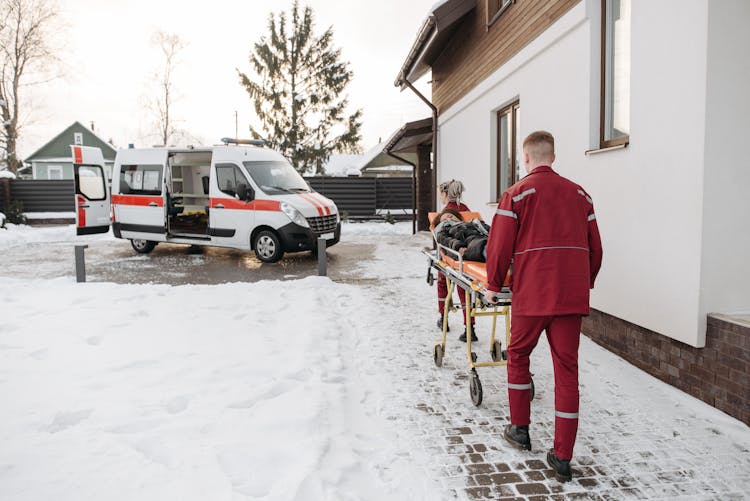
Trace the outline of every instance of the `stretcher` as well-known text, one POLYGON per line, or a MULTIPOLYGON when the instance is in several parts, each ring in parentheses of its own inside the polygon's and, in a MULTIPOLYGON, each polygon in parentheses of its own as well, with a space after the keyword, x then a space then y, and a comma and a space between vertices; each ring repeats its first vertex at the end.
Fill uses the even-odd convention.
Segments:
MULTIPOLYGON (((441 368, 446 349, 449 313, 463 309, 461 304, 453 305, 453 290, 457 286, 464 290, 465 297, 466 337, 466 352, 470 370, 470 397, 475 406, 481 405, 483 398, 482 386, 476 368, 507 366, 507 352, 503 347, 503 343, 496 338, 497 322, 498 317, 503 317, 505 328, 505 347, 510 344, 510 313, 512 296, 509 288, 510 270, 506 277, 501 292, 495 295, 497 303, 486 303, 483 296, 486 291, 487 279, 486 263, 464 260, 460 253, 435 241, 436 247, 433 251, 422 251, 429 258, 428 282, 431 286, 434 279, 432 270, 445 277, 448 292, 445 300, 442 329, 442 339, 434 344, 433 357, 435 365, 441 368), (472 350, 472 319, 483 316, 492 317, 492 323, 489 354, 492 361, 479 362, 477 353, 472 350)), ((478 212, 461 212, 464 222, 482 218, 478 212)), ((532 379, 531 398, 535 397, 534 383, 532 379)), ((430 222, 438 213, 429 213, 430 222)))

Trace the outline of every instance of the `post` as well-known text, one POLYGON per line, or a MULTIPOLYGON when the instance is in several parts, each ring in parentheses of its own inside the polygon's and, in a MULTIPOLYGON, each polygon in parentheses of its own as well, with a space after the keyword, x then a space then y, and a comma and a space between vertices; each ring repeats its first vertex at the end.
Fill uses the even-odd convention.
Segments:
POLYGON ((84 249, 88 247, 88 245, 75 245, 75 261, 76 281, 79 283, 86 282, 85 262, 84 255, 84 249))
POLYGON ((317 238, 318 269, 318 276, 327 276, 327 265, 326 244, 326 240, 323 236, 317 238))

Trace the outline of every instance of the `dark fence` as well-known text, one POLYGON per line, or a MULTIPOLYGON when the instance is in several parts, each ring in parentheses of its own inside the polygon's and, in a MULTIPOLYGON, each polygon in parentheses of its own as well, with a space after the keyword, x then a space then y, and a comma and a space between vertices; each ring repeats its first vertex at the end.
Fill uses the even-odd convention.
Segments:
MULTIPOLYGON (((70 180, 15 180, 10 182, 10 199, 22 202, 24 212, 71 212, 75 211, 74 194, 74 182, 70 180)), ((0 207, 5 207, 4 193, 0 189, 0 207)))
POLYGON ((310 177, 305 179, 314 190, 333 200, 341 212, 349 216, 372 216, 383 210, 398 211, 406 212, 412 209, 413 201, 413 183, 411 178, 320 177, 310 177))
MULTIPOLYGON (((341 212, 349 216, 373 216, 383 210, 405 213, 412 208, 412 178, 371 178, 349 177, 310 177, 305 179, 314 190, 333 200, 341 212)), ((74 185, 72 180, 15 180, 10 182, 10 199, 22 201, 24 212, 73 212, 75 208, 73 193, 74 185)), ((0 208, 5 206, 3 190, 0 190, 0 208)))

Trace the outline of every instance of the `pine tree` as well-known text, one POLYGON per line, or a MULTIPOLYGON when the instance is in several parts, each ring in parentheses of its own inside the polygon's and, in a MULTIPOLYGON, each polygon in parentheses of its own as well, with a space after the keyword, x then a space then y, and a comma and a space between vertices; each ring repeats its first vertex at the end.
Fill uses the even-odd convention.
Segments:
POLYGON ((250 55, 250 61, 259 80, 254 80, 238 70, 241 83, 247 91, 254 104, 254 108, 262 126, 260 132, 251 126, 250 131, 254 139, 264 139, 268 145, 286 156, 298 172, 312 171, 317 174, 324 174, 324 164, 332 153, 357 153, 359 149, 362 109, 346 116, 348 101, 344 91, 353 75, 346 62, 340 61, 341 50, 333 47, 333 31, 330 27, 320 36, 315 36, 313 11, 308 5, 301 11, 296 0, 291 11, 291 21, 287 23, 287 13, 270 14, 268 24, 269 35, 260 38, 250 55))

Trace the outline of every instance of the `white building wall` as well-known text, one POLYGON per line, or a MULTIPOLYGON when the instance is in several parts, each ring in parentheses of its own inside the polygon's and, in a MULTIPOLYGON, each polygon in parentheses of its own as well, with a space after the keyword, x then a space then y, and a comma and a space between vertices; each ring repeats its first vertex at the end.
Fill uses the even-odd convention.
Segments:
POLYGON ((745 148, 750 138, 750 34, 746 24, 750 17, 750 3, 746 0, 723 0, 709 3, 708 22, 708 50, 705 157, 705 192, 703 210, 703 238, 701 307, 698 313, 702 319, 710 312, 733 313, 750 313, 750 166, 745 148))
POLYGON ((594 308, 692 345, 701 347, 705 341, 705 317, 701 303, 701 245, 704 228, 703 209, 706 104, 707 0, 666 0, 658 2, 632 2, 631 143, 627 148, 586 156, 584 152, 596 146, 592 138, 598 138, 600 1, 588 0, 578 5, 455 105, 441 115, 439 123, 438 180, 461 178, 467 186, 465 202, 490 220, 495 208, 487 205, 493 195, 495 160, 495 111, 518 96, 521 110, 520 140, 533 130, 546 129, 556 137, 557 160, 553 167, 561 174, 583 185, 593 196, 603 241, 604 263, 590 302, 594 308))

